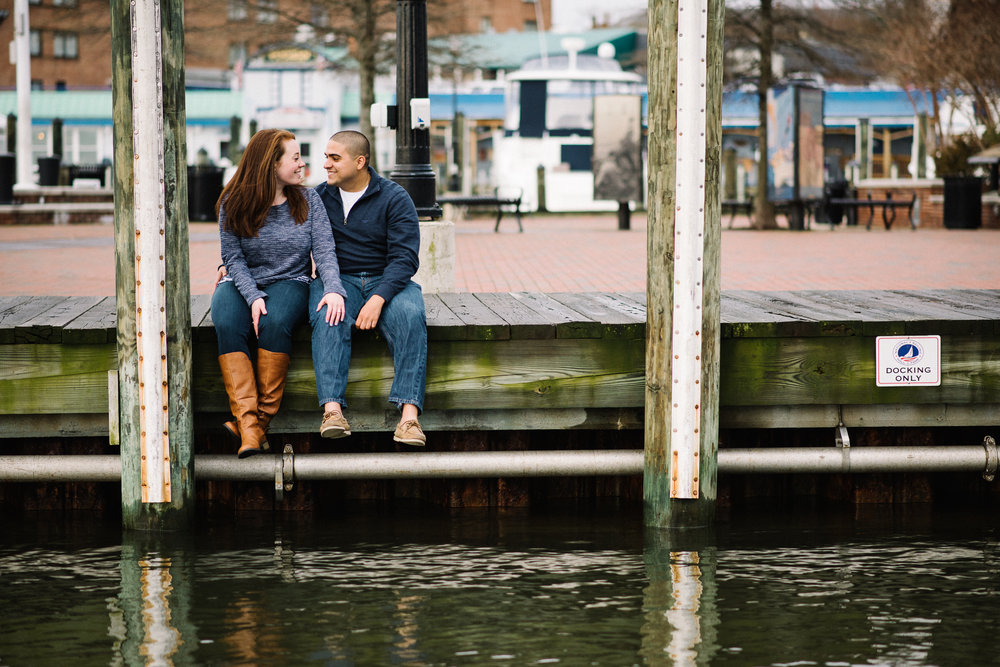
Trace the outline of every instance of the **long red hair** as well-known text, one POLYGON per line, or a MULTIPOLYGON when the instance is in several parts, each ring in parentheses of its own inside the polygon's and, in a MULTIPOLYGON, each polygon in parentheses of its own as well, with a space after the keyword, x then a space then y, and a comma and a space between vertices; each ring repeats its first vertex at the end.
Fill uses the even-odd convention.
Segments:
MULTIPOLYGON (((277 193, 276 167, 284 153, 286 142, 296 138, 290 131, 279 129, 267 129, 256 132, 248 143, 233 177, 225 187, 216 204, 216 214, 224 205, 226 214, 225 229, 240 237, 256 237, 265 220, 277 193)), ((302 224, 308 218, 308 206, 301 185, 285 185, 283 191, 296 224, 302 224)))

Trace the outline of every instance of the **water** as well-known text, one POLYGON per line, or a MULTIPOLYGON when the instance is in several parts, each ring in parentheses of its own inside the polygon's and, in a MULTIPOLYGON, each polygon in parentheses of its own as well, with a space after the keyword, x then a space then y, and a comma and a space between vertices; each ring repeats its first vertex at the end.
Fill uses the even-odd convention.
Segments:
POLYGON ((839 511, 740 511, 721 519, 715 529, 674 535, 643 530, 637 508, 536 513, 359 510, 335 519, 252 514, 206 521, 188 535, 122 535, 116 520, 32 514, 0 522, 0 665, 512 665, 983 665, 997 662, 995 640, 1000 622, 1000 542, 994 516, 881 506, 854 513, 839 511))

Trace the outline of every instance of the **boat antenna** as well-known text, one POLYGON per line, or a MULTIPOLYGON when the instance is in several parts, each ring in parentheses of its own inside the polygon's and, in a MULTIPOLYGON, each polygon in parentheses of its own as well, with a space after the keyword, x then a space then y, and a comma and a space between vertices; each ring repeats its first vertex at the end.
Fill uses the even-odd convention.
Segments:
POLYGON ((542 0, 534 0, 536 20, 536 26, 538 34, 540 53, 543 67, 548 68, 548 59, 547 44, 546 40, 544 19, 542 9, 542 0))

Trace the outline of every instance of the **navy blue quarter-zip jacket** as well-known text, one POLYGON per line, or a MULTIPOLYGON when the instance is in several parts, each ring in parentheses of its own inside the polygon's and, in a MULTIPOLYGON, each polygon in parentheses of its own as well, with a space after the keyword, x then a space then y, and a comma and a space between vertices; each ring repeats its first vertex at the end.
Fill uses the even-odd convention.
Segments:
POLYGON ((419 265, 419 226, 417 212, 410 196, 400 185, 379 175, 369 166, 370 182, 365 192, 352 208, 346 221, 339 188, 323 183, 315 187, 324 204, 331 223, 340 271, 344 274, 371 273, 383 276, 375 293, 383 297, 387 303, 404 287, 416 272, 419 265))

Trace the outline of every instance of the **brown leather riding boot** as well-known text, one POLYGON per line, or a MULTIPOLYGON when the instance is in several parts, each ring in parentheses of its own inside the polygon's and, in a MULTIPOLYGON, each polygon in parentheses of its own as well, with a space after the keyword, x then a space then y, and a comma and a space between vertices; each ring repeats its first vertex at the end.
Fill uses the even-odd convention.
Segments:
POLYGON ((269 449, 266 437, 271 421, 277 413, 281 403, 284 391, 290 360, 289 354, 259 349, 257 363, 258 419, 261 428, 265 435, 265 439, 261 446, 265 449, 269 449))
POLYGON ((234 352, 218 356, 219 363, 232 412, 236 420, 241 443, 238 453, 239 458, 243 458, 260 452, 264 435, 258 420, 258 408, 257 389, 253 365, 250 359, 243 352, 234 352))

